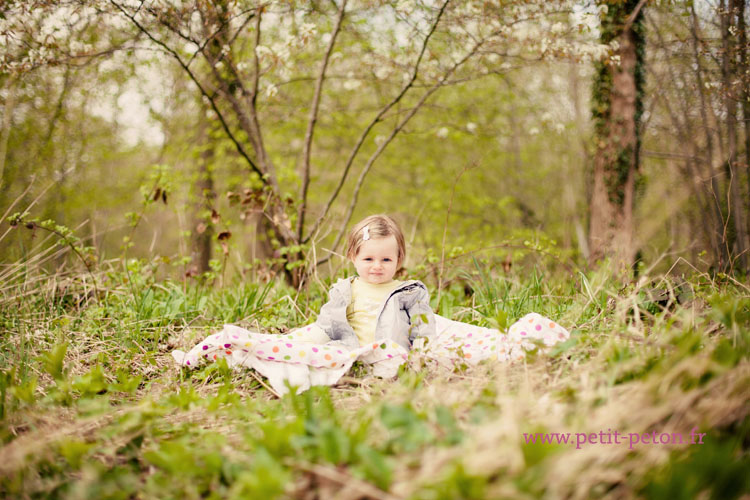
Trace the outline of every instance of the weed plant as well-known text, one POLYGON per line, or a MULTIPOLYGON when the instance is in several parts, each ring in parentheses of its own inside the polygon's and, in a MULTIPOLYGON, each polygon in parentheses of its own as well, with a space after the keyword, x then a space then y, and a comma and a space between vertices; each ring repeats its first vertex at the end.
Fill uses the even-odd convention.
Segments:
POLYGON ((280 283, 236 283, 218 288, 200 280, 156 279, 158 263, 132 260, 96 271, 96 291, 91 272, 45 272, 19 264, 4 269, 0 297, 0 496, 10 498, 334 498, 424 499, 641 497, 650 498, 737 498, 750 493, 750 292, 745 285, 729 277, 713 278, 698 272, 680 279, 644 276, 625 285, 603 273, 551 274, 542 266, 505 273, 477 260, 453 270, 434 308, 453 319, 502 329, 530 311, 551 317, 571 330, 571 340, 519 363, 440 367, 413 358, 394 381, 372 378, 358 365, 334 388, 323 387, 277 400, 254 373, 229 369, 223 360, 191 371, 176 367, 169 353, 175 348, 186 349, 227 322, 274 334, 314 321, 330 281, 314 282, 300 294, 280 283), (675 433, 689 434, 696 427, 705 434, 704 444, 583 445, 528 442, 523 433, 675 433))

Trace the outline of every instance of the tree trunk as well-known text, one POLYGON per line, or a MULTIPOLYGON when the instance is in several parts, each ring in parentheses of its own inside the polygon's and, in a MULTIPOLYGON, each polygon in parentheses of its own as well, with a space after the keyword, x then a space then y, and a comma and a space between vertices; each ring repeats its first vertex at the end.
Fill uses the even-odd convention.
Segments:
MULTIPOLYGON (((8 189, 10 183, 6 179, 5 170, 5 166, 7 155, 7 146, 9 141, 10 133, 12 126, 12 120, 15 107, 17 93, 16 90, 16 78, 8 77, 4 83, 4 89, 7 96, 4 103, 2 119, 0 121, 0 192, 8 189)), ((0 203, 1 207, 5 203, 0 203)))
POLYGON ((198 158, 197 173, 197 178, 194 186, 196 201, 193 215, 191 251, 192 255, 192 263, 190 269, 191 274, 201 274, 210 270, 209 264, 212 252, 212 238, 214 231, 211 215, 207 215, 213 206, 213 200, 215 196, 212 169, 212 163, 214 156, 214 150, 210 132, 210 126, 206 117, 206 107, 201 103, 199 107, 199 120, 197 141, 201 150, 198 158))
MULTIPOLYGON (((750 48, 748 45, 747 28, 744 16, 745 16, 746 3, 745 0, 736 0, 738 12, 737 11, 739 44, 739 71, 738 78, 741 86, 740 91, 741 104, 744 133, 745 159, 743 168, 747 174, 747 184, 749 194, 750 192, 750 76, 748 52, 750 48)), ((746 205, 749 210, 750 205, 746 205)))
MULTIPOLYGON (((701 41, 697 15, 694 6, 691 5, 691 23, 692 45, 697 90, 700 100, 700 112, 704 127, 707 152, 708 177, 710 181, 710 198, 714 237, 711 241, 717 241, 714 250, 719 269, 724 269, 729 261, 728 245, 722 212, 722 200, 724 191, 721 187, 720 174, 716 172, 714 161, 715 156, 713 143, 714 133, 709 120, 708 107, 706 100, 702 64, 700 56, 699 42, 701 41)), ((695 149, 695 141, 691 141, 695 149)))
MULTIPOLYGON (((585 260, 588 260, 590 256, 588 241, 584 228, 585 222, 581 220, 573 188, 570 182, 564 182, 564 197, 574 228, 579 251, 585 260)), ((575 124, 579 137, 584 138, 585 123, 587 119, 585 116, 585 111, 581 102, 581 84, 578 66, 571 65, 569 74, 570 86, 570 94, 573 105, 575 120, 575 124)), ((586 140, 582 139, 580 145, 580 155, 581 159, 584 163, 584 172, 588 172, 591 162, 587 147, 586 140)), ((571 176, 570 178, 580 178, 578 173, 573 173, 569 162, 565 163, 566 174, 571 176)))
POLYGON ((737 159, 737 95, 735 87, 735 80, 737 76, 737 66, 736 61, 737 45, 734 33, 737 28, 736 18, 737 6, 735 0, 729 0, 728 6, 721 0, 720 5, 723 56, 722 61, 722 71, 727 134, 727 148, 726 167, 730 184, 728 206, 733 220, 735 233, 735 242, 733 246, 735 261, 732 266, 744 271, 748 269, 747 262, 748 237, 745 223, 745 208, 741 194, 740 187, 741 178, 738 167, 737 159))
POLYGON ((618 269, 627 269, 634 263, 636 248, 634 233, 633 213, 636 177, 638 172, 640 143, 638 124, 642 112, 643 66, 643 54, 645 43, 643 32, 642 11, 637 12, 634 19, 628 19, 631 13, 635 12, 638 2, 630 0, 616 4, 610 3, 601 27, 601 42, 607 44, 616 39, 619 44, 616 54, 620 59, 598 63, 593 92, 593 114, 595 122, 595 146, 593 190, 590 205, 591 216, 589 238, 591 264, 608 257, 618 269))

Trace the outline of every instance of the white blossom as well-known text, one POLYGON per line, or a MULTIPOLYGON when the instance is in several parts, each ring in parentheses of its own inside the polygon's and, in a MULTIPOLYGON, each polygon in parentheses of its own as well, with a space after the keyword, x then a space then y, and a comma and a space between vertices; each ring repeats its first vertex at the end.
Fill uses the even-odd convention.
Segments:
POLYGON ((475 133, 478 128, 477 124, 473 122, 468 122, 466 125, 466 129, 471 133, 475 133))
POLYGON ((258 58, 261 60, 273 55, 273 52, 269 47, 261 45, 257 45, 255 49, 255 52, 258 58))
POLYGON ((184 46, 183 49, 185 53, 189 54, 193 54, 197 52, 199 48, 195 43, 191 42, 187 42, 184 46))
POLYGON ((386 79, 390 74, 391 72, 390 68, 382 65, 377 67, 374 71, 374 74, 377 79, 382 80, 386 79))
POLYGON ((288 46, 284 43, 275 43, 271 48, 274 54, 282 61, 287 61, 290 56, 290 50, 288 46))
POLYGON ((361 82, 360 81, 350 77, 349 79, 345 80, 343 84, 343 88, 346 90, 354 90, 360 87, 361 86, 361 82))
POLYGON ((566 31, 566 27, 563 23, 559 22, 557 22, 551 26, 550 30, 552 34, 560 34, 566 31))
POLYGON ((446 138, 449 134, 449 129, 446 127, 441 127, 441 128, 437 130, 436 135, 440 138, 446 138))
MULTIPOLYGON (((307 43, 313 37, 317 34, 317 28, 315 24, 309 23, 304 23, 300 28, 299 33, 300 41, 303 45, 307 43)), ((330 42, 330 35, 328 40, 330 42)))

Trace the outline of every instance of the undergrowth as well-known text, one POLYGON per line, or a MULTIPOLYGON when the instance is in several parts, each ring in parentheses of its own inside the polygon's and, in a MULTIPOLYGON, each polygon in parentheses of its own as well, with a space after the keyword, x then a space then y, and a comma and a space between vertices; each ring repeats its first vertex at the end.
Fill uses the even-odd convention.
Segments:
POLYGON ((169 352, 188 348, 226 323, 275 334, 314 321, 331 281, 316 281, 300 293, 281 284, 236 283, 218 288, 195 280, 156 279, 155 263, 133 260, 105 271, 46 275, 38 269, 6 269, 0 293, 0 496, 21 498, 334 498, 407 498, 421 499, 566 497, 735 498, 750 493, 750 361, 750 294, 746 286, 725 276, 721 281, 700 273, 678 279, 642 277, 624 286, 602 272, 550 276, 541 268, 503 273, 477 261, 455 272, 433 307, 452 319, 503 329, 528 312, 544 314, 571 330, 571 339, 545 353, 530 354, 523 363, 437 368, 412 360, 395 381, 375 379, 356 367, 338 386, 319 388, 278 399, 266 390, 259 376, 218 362, 190 371, 177 368, 169 352), (587 435, 616 430, 625 435, 680 433, 686 436, 695 428, 706 435, 702 444, 593 444, 528 442, 531 433, 587 435))

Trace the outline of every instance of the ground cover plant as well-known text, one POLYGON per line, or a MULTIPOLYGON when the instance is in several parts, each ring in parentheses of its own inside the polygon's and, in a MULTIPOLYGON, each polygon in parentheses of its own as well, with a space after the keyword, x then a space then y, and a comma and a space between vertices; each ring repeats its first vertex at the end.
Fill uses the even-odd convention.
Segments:
MULTIPOLYGON (((330 280, 316 280, 301 293, 282 283, 260 284, 237 282, 217 286, 208 281, 159 278, 160 261, 114 261, 93 271, 46 273, 41 266, 19 263, 4 267, 0 299, 0 495, 7 498, 407 498, 423 499, 564 497, 737 498, 750 492, 750 403, 750 289, 732 277, 685 271, 682 276, 650 276, 647 269, 625 284, 603 272, 562 272, 545 262, 504 272, 489 261, 468 259, 454 265, 440 295, 433 292, 433 305, 441 314, 480 325, 502 327, 532 310, 556 319, 571 330, 571 339, 546 353, 530 354, 523 363, 438 367, 414 355, 395 380, 378 380, 356 365, 340 385, 277 398, 256 373, 230 370, 222 361, 191 371, 176 368, 169 351, 188 348, 226 322, 277 334, 314 320, 330 280), (608 444, 616 430, 624 437, 622 444, 608 444), (689 439, 703 433, 694 445, 689 439)), ((435 289, 428 266, 412 270, 435 289)))

